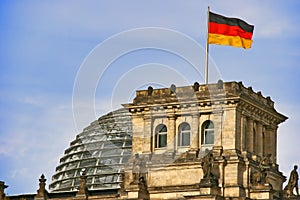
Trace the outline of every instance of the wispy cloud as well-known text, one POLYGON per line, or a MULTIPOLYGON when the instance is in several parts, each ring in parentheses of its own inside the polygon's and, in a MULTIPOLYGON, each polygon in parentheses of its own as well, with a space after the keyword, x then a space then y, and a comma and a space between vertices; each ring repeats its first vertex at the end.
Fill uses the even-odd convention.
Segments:
MULTIPOLYGON (((298 24, 300 17, 296 3, 289 1, 257 0, 246 3, 238 0, 218 1, 202 1, 160 0, 146 1, 134 0, 124 1, 113 0, 109 1, 72 1, 72 5, 69 1, 25 1, 9 1, 0 5, 1 13, 0 63, 1 67, 0 80, 1 131, 0 144, 0 154, 11 162, 6 164, 9 171, 0 172, 0 177, 10 184, 7 192, 16 193, 30 193, 35 191, 38 183, 34 182, 42 172, 46 174, 49 182, 61 155, 78 132, 73 120, 72 93, 77 70, 84 59, 95 46, 112 35, 128 29, 153 26, 174 29, 190 36, 202 44, 205 44, 206 22, 206 10, 209 3, 213 11, 228 16, 239 17, 255 25, 254 39, 256 43, 253 49, 246 51, 229 47, 212 47, 210 55, 216 63, 216 73, 226 81, 230 80, 245 81, 247 86, 251 86, 274 98, 278 111, 288 115, 290 119, 279 127, 278 153, 280 164, 286 175, 293 162, 300 162, 295 149, 299 146, 296 141, 298 129, 297 123, 300 119, 297 100, 300 96, 298 86, 299 40, 295 40, 300 32, 298 24), (281 41, 276 47, 273 42, 281 41)), ((194 76, 195 70, 188 70, 187 64, 175 57, 162 52, 145 51, 128 54, 115 62, 94 92, 94 105, 87 105, 83 90, 81 94, 82 98, 79 105, 79 112, 83 122, 82 126, 86 126, 100 115, 105 114, 131 98, 135 89, 145 85, 145 81, 166 86, 180 78, 172 73, 163 72, 157 76, 161 82, 154 79, 155 71, 140 70, 130 71, 136 66, 145 66, 154 62, 171 67, 191 83, 204 80, 194 76), (93 116, 87 115, 86 108, 93 106, 93 116)), ((204 69, 202 62, 203 52, 190 52, 200 60, 198 66, 200 70, 204 69)), ((190 51, 184 44, 170 39, 169 44, 190 51)), ((114 48, 123 47, 134 41, 125 40, 115 44, 114 48)), ((145 35, 139 40, 159 39, 160 35, 145 35)), ((88 75, 84 81, 89 81, 88 75)))

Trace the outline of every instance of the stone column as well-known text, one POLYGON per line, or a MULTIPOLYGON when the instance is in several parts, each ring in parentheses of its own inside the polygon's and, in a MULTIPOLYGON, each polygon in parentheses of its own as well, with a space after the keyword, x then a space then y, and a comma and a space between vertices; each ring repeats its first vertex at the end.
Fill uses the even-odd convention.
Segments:
MULTIPOLYGON (((224 138, 223 132, 226 136, 226 132, 227 132, 224 127, 225 127, 223 119, 223 114, 224 114, 223 110, 217 110, 219 111, 214 111, 213 115, 214 131, 214 140, 215 146, 223 146, 223 136, 224 138)), ((227 114, 230 115, 231 113, 227 114)), ((232 112, 232 113, 236 114, 233 112, 232 112)), ((235 124, 234 125, 235 127, 235 124)))
POLYGON ((244 183, 246 197, 248 197, 249 199, 250 195, 250 178, 251 174, 249 164, 249 160, 247 160, 249 159, 245 160, 245 168, 243 180, 243 185, 244 183))
POLYGON ((241 126, 240 130, 241 134, 239 135, 241 135, 240 142, 240 149, 241 151, 245 151, 246 149, 246 128, 245 130, 246 122, 247 122, 245 116, 243 115, 241 115, 241 126))
POLYGON ((253 153, 254 147, 253 140, 254 142, 253 133, 253 119, 249 117, 248 119, 247 117, 247 139, 248 137, 247 142, 247 150, 252 153, 253 153))
POLYGON ((144 115, 144 140, 143 149, 143 153, 148 153, 152 151, 152 145, 153 147, 151 139, 152 137, 152 131, 151 126, 152 128, 152 120, 150 115, 144 115))
POLYGON ((201 132, 203 132, 202 128, 204 120, 200 119, 204 116, 202 115, 200 115, 199 118, 199 132, 198 137, 199 145, 199 149, 201 149, 202 145, 203 139, 202 136, 203 138, 203 133, 201 132))
POLYGON ((221 187, 222 191, 223 194, 224 190, 223 192, 224 188, 224 178, 225 180, 224 174, 226 163, 225 164, 225 159, 222 159, 218 161, 219 171, 220 172, 219 177, 219 187, 221 187))
POLYGON ((272 156, 271 158, 272 158, 274 163, 277 163, 277 127, 273 129, 269 132, 271 133, 270 136, 270 148, 272 156))
POLYGON ((272 140, 271 142, 271 137, 272 131, 270 127, 267 127, 265 130, 265 139, 264 144, 265 142, 264 146, 265 146, 264 150, 264 154, 266 155, 268 154, 272 154, 271 148, 272 140))
POLYGON ((256 142, 257 150, 256 148, 257 152, 257 155, 261 156, 262 158, 263 154, 263 129, 262 124, 258 122, 257 125, 257 135, 256 133, 257 137, 256 142))
POLYGON ((170 151, 174 151, 175 149, 175 143, 176 139, 175 136, 176 138, 175 132, 176 134, 176 126, 175 119, 176 119, 175 115, 170 115, 172 116, 168 116, 168 125, 167 130, 168 128, 167 133, 168 133, 167 136, 167 150, 170 151))
POLYGON ((266 141, 266 135, 265 131, 266 133, 265 128, 263 125, 262 130, 262 155, 264 156, 268 155, 266 153, 266 144, 267 146, 266 141))
POLYGON ((253 123, 252 131, 253 139, 253 154, 256 155, 257 155, 257 147, 258 149, 257 144, 257 124, 254 120, 253 123))
POLYGON ((140 114, 142 113, 138 113, 134 112, 136 113, 132 113, 132 153, 134 154, 138 153, 142 153, 143 151, 144 130, 144 120, 142 115, 140 114))
POLYGON ((199 133, 199 115, 200 117, 199 113, 197 114, 193 114, 192 116, 192 120, 190 136, 191 140, 190 148, 195 150, 200 148, 199 133))

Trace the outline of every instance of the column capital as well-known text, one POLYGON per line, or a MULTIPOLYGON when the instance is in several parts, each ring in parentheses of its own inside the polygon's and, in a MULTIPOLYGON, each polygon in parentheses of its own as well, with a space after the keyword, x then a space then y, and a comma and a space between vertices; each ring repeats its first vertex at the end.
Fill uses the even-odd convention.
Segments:
POLYGON ((143 115, 143 119, 146 121, 150 121, 149 120, 151 121, 152 120, 152 116, 147 114, 148 115, 143 115))
POLYGON ((246 116, 248 121, 250 122, 254 122, 254 117, 252 116, 246 116))
POLYGON ((259 127, 262 127, 263 125, 264 124, 260 121, 256 121, 256 125, 259 127))
POLYGON ((174 120, 178 117, 174 114, 172 115, 170 114, 168 114, 167 117, 169 120, 174 120))
POLYGON ((192 118, 199 118, 200 117, 200 113, 193 113, 191 114, 192 118))
POLYGON ((277 130, 278 126, 274 125, 269 125, 265 126, 265 129, 268 131, 273 131, 277 130))

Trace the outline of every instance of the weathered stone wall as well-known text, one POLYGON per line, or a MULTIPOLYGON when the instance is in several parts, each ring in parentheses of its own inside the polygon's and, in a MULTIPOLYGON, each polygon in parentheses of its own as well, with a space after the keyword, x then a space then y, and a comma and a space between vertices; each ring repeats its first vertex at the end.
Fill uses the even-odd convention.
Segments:
MULTIPOLYGON (((286 117, 278 113, 274 108, 274 102, 268 97, 264 98, 260 92, 255 93, 251 87, 247 88, 240 83, 234 82, 225 83, 221 82, 216 84, 182 87, 176 87, 160 89, 138 91, 132 104, 123 105, 133 114, 133 152, 141 154, 149 153, 158 154, 172 153, 178 157, 185 152, 197 154, 198 163, 190 166, 165 162, 163 167, 159 167, 150 161, 148 163, 147 182, 151 196, 157 198, 167 195, 173 198, 183 187, 187 192, 194 189, 188 189, 187 185, 197 185, 203 177, 201 162, 201 158, 207 151, 219 149, 214 158, 214 163, 221 195, 234 198, 239 197, 258 198, 260 192, 250 187, 253 185, 252 176, 258 174, 266 181, 256 180, 261 184, 271 184, 275 193, 281 190, 284 178, 278 170, 276 162, 276 137, 278 124, 286 120, 286 117), (191 126, 190 135, 190 145, 186 147, 178 147, 178 127, 182 122, 186 122, 191 126), (155 129, 160 123, 167 126, 167 146, 162 148, 155 148, 155 129), (214 144, 204 144, 204 133, 203 124, 210 119, 214 125, 214 144), (268 177, 261 173, 262 162, 267 156, 270 161, 264 165, 268 171, 268 177), (176 191, 171 187, 176 187, 178 191, 176 191)), ((272 193, 261 193, 264 198, 272 193)), ((188 159, 182 163, 189 163, 188 159)))

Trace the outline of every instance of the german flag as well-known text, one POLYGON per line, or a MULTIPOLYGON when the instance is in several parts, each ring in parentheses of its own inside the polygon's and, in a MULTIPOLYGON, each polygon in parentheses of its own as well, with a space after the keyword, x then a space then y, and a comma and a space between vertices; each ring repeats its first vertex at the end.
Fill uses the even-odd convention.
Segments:
POLYGON ((252 38, 254 27, 253 25, 250 25, 244 21, 240 19, 236 18, 230 18, 226 17, 210 12, 209 11, 208 38, 208 43, 210 44, 227 45, 237 47, 242 47, 246 49, 250 48, 252 43, 252 38))

